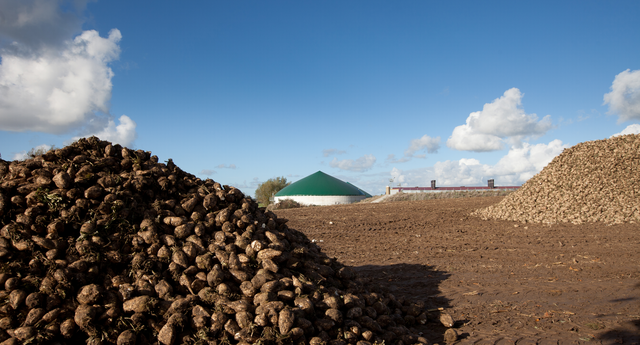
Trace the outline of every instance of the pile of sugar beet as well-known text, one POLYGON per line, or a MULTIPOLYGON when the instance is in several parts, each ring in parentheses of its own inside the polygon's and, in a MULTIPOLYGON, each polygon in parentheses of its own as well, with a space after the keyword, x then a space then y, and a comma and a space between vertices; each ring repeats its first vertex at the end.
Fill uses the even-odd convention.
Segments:
POLYGON ((527 181, 519 190, 508 195, 499 203, 472 213, 484 219, 499 219, 529 223, 571 223, 576 224, 600 222, 607 224, 640 223, 640 135, 629 134, 602 140, 583 142, 565 150, 551 161, 542 171, 527 181))
POLYGON ((91 137, 25 161, 0 161, 0 344, 298 344, 403 344, 428 343, 413 326, 428 321, 424 303, 407 301, 360 283, 352 269, 327 256, 301 232, 288 228, 285 220, 262 208, 239 190, 210 180, 202 180, 181 170, 170 159, 165 165, 149 152, 132 150, 91 137))

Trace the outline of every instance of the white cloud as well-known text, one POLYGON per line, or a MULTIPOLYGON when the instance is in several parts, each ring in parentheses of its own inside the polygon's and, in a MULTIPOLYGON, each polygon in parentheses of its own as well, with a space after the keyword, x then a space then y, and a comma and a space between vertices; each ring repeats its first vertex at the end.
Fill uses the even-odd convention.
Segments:
POLYGON ((114 118, 109 112, 109 102, 111 98, 113 72, 108 65, 119 58, 120 51, 119 42, 123 36, 116 28, 109 32, 108 37, 101 37, 96 30, 82 31, 83 15, 88 0, 0 0, 0 100, 0 130, 11 131, 33 131, 57 134, 76 132, 81 136, 96 135, 103 139, 129 146, 135 138, 136 122, 123 114, 119 119, 120 124, 116 125, 114 118))
POLYGON ((632 124, 628 126, 623 130, 619 133, 613 134, 611 137, 630 134, 640 134, 640 124, 632 124))
POLYGON ((392 182, 390 181, 392 185, 400 185, 400 186, 404 185, 406 177, 402 174, 402 170, 400 170, 394 167, 391 172, 390 175, 391 173, 392 179, 391 177, 392 182))
POLYGON ((389 154, 385 160, 385 164, 394 164, 407 162, 414 158, 418 158, 422 159, 426 158, 426 154, 416 154, 416 152, 425 151, 430 154, 435 152, 436 154, 440 146, 441 137, 437 137, 433 138, 427 135, 425 135, 420 138, 416 139, 412 139, 408 148, 404 152, 404 156, 401 158, 396 158, 395 154, 389 154))
MULTIPOLYGON (((12 159, 15 160, 24 160, 28 158, 29 158, 28 153, 27 151, 22 151, 15 154, 14 155, 12 159)), ((35 152, 44 152, 42 153, 49 151, 52 147, 51 145, 43 144, 39 145, 34 148, 33 148, 35 152)))
POLYGON ((488 134, 478 133, 469 125, 469 119, 467 119, 467 124, 455 127, 447 142, 447 146, 454 149, 464 151, 468 151, 483 152, 501 150, 504 146, 500 137, 488 134))
POLYGON ((480 162, 476 159, 471 158, 469 159, 467 159, 463 158, 459 160, 460 165, 472 166, 476 165, 480 165, 480 162))
POLYGON ((566 144, 563 144, 561 140, 556 139, 547 144, 540 144, 532 145, 525 143, 522 147, 518 148, 512 147, 506 156, 502 157, 497 164, 486 171, 488 178, 495 178, 497 184, 499 179, 503 183, 520 184, 525 182, 539 172, 555 157, 561 153, 564 149, 570 146, 566 144))
POLYGON ((404 171, 393 168, 390 173, 394 180, 399 181, 405 186, 429 186, 431 180, 436 180, 438 186, 473 186, 486 185, 487 179, 494 179, 497 186, 520 185, 539 172, 555 157, 561 153, 568 145, 564 144, 559 140, 554 140, 550 143, 531 145, 525 142, 519 147, 512 147, 507 154, 495 165, 481 164, 479 160, 471 158, 454 161, 442 161, 435 163, 433 167, 404 171))
POLYGON ((527 137, 536 137, 542 135, 552 127, 549 114, 539 121, 536 114, 525 114, 521 100, 523 95, 518 88, 510 88, 502 96, 483 106, 483 110, 471 113, 467 119, 466 124, 456 127, 447 141, 447 146, 457 150, 472 151, 479 152, 501 150, 506 142, 516 147, 522 145, 522 140, 527 137))
POLYGON ((338 155, 345 154, 346 152, 346 151, 335 149, 331 148, 333 149, 324 149, 323 152, 323 156, 326 157, 330 156, 331 155, 338 155))
POLYGON ((389 163, 392 164, 408 162, 412 159, 409 157, 395 158, 397 157, 393 154, 389 154, 385 160, 385 161, 388 165, 389 163))
POLYGON ((330 162, 330 166, 338 169, 359 172, 367 171, 375 164, 376 160, 375 156, 368 154, 355 160, 355 161, 350 159, 340 160, 340 161, 335 158, 330 162))
POLYGON ((394 167, 391 171, 390 174, 393 181, 391 186, 396 186, 400 185, 405 187, 410 186, 430 186, 430 180, 434 179, 434 171, 433 167, 426 168, 420 169, 402 170, 394 167))
POLYGON ((481 185, 484 177, 484 171, 489 167, 485 165, 475 164, 468 165, 463 160, 457 161, 448 161, 438 162, 433 167, 434 172, 433 177, 428 180, 436 180, 438 186, 468 186, 481 185))
MULTIPOLYGON (((94 129, 89 129, 83 137, 95 136, 103 140, 109 141, 115 144, 119 144, 123 146, 128 147, 132 145, 137 136, 136 130, 137 124, 126 115, 122 115, 118 120, 119 122, 118 126, 112 118, 108 118, 106 124, 102 124, 104 117, 92 119, 89 123, 89 127, 94 129)), ((75 141, 81 137, 75 137, 75 141)))
POLYGON ((225 164, 219 164, 220 165, 216 166, 216 168, 225 169, 236 169, 236 165, 234 164, 229 164, 228 166, 225 164))
POLYGON ((11 131, 35 131, 58 134, 80 128, 96 117, 96 112, 108 113, 111 94, 113 73, 107 64, 118 58, 120 50, 118 44, 122 34, 116 29, 112 29, 108 38, 101 38, 96 30, 86 31, 71 41, 67 41, 62 51, 46 48, 27 55, 10 54, 3 50, 0 56, 3 62, 0 66, 0 129, 11 131))
POLYGON ((640 70, 631 71, 628 69, 616 75, 616 76, 610 88, 612 91, 604 95, 604 104, 609 104, 609 110, 607 114, 619 114, 619 122, 636 119, 640 119, 640 70))
POLYGON ((24 160, 28 158, 27 153, 27 151, 20 151, 22 152, 15 153, 12 158, 12 160, 17 160, 19 161, 24 160))
POLYGON ((412 157, 416 152, 420 151, 425 150, 429 153, 437 153, 438 149, 440 148, 440 144, 441 138, 437 137, 433 138, 427 135, 425 135, 418 139, 413 139, 410 141, 410 145, 408 149, 403 153, 407 157, 412 157))

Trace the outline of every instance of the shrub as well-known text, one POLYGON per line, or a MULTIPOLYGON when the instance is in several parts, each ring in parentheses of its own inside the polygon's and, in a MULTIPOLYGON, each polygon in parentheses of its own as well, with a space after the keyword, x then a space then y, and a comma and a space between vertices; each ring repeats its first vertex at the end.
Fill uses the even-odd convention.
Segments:
POLYGON ((274 203, 268 206, 266 210, 288 209, 295 208, 299 208, 303 206, 298 202, 294 200, 290 199, 285 199, 275 203, 274 203))
POLYGON ((285 177, 276 177, 268 180, 259 185, 255 193, 256 199, 260 204, 264 206, 268 206, 272 202, 271 198, 277 193, 284 188, 290 185, 285 177))
POLYGON ((20 160, 31 159, 44 154, 52 150, 55 150, 55 145, 48 145, 45 144, 32 148, 25 154, 23 158, 19 159, 20 160))

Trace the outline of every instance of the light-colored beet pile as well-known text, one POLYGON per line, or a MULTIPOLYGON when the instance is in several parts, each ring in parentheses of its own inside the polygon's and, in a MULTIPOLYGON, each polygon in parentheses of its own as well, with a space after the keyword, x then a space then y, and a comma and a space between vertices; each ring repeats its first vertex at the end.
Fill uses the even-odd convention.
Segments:
POLYGON ((358 283, 353 271, 325 255, 301 233, 286 226, 286 221, 263 209, 237 189, 209 180, 203 181, 181 170, 170 161, 165 165, 149 152, 132 150, 92 137, 26 161, 0 162, 0 288, 0 343, 5 344, 35 343, 146 344, 273 344, 306 343, 314 344, 427 343, 412 326, 426 323, 424 304, 408 302, 358 283))
POLYGON ((603 222, 607 224, 631 223, 640 222, 640 135, 625 135, 602 140, 581 143, 563 151, 560 155, 556 157, 539 173, 526 182, 519 190, 507 196, 498 204, 478 210, 473 214, 486 219, 501 219, 522 222, 545 223, 556 223, 569 222, 575 224, 590 222, 603 222))

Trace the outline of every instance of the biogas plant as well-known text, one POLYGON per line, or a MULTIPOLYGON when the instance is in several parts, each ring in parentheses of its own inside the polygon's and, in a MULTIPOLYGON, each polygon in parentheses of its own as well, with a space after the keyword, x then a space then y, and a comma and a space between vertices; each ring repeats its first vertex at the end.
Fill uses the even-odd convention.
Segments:
POLYGON ((360 201, 371 196, 370 194, 349 183, 331 176, 321 171, 319 171, 284 188, 274 195, 274 202, 277 203, 286 199, 290 199, 304 205, 316 205, 321 206, 325 205, 348 204, 360 201))

